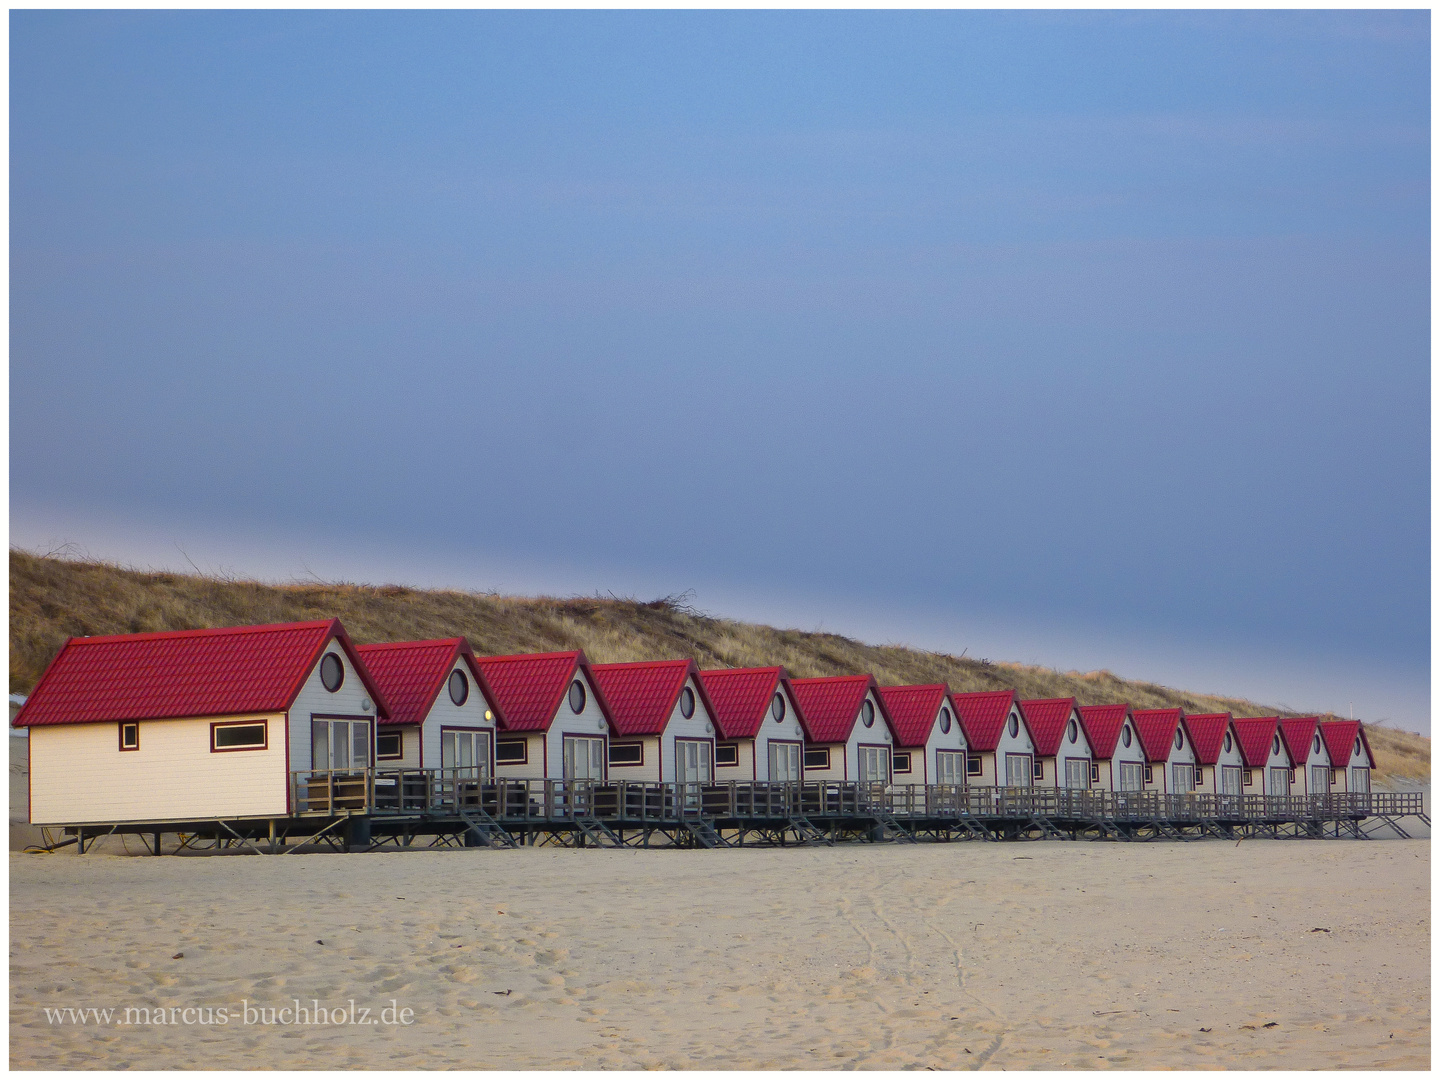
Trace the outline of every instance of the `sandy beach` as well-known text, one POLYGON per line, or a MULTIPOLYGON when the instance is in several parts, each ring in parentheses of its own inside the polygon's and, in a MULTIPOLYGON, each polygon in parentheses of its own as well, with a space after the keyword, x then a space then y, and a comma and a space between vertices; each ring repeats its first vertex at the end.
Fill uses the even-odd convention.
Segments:
POLYGON ((1429 840, 1409 841, 975 844, 713 851, 475 850, 381 854, 133 858, 11 854, 11 1066, 17 1068, 1163 1068, 1429 1068, 1429 840), (409 1024, 263 1023, 294 1001, 379 1020, 385 1007, 414 1010, 409 1024), (112 1022, 56 1022, 44 1009, 116 1008, 112 1022))

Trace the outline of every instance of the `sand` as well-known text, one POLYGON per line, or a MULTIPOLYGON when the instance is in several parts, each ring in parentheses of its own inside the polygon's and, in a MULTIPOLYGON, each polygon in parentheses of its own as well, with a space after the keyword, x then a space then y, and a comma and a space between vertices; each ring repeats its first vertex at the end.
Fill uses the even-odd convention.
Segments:
POLYGON ((471 850, 354 855, 139 857, 11 854, 11 1066, 19 1068, 1074 1068, 1429 1068, 1429 841, 1206 841, 1144 844, 1046 842, 709 851, 471 850), (413 1009, 412 1024, 245 1024, 242 1004, 276 1010, 296 1000, 337 1007, 413 1009), (235 1009, 228 1024, 131 1025, 48 1023, 44 1008, 235 1009))

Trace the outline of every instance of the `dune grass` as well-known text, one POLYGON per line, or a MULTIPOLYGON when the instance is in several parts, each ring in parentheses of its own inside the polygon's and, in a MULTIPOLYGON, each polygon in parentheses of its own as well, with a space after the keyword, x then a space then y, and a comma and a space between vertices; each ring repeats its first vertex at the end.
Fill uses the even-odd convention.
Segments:
MULTIPOLYGON (((1015 688, 1026 698, 1073 696, 1082 704, 1128 701, 1138 708, 1182 707, 1188 712, 1230 711, 1239 716, 1284 714, 1282 710, 1234 697, 1198 693, 1122 678, 1108 671, 1079 673, 859 642, 839 635, 778 628, 712 617, 673 597, 646 602, 622 598, 527 598, 447 590, 420 590, 399 586, 312 582, 280 584, 130 569, 104 563, 43 556, 12 549, 10 556, 10 692, 27 693, 68 636, 147 632, 339 617, 357 643, 465 636, 481 656, 581 648, 596 663, 693 656, 702 668, 784 664, 795 678, 871 672, 884 685, 946 681, 957 691, 1015 688)), ((1429 738, 1390 728, 1370 727, 1370 741, 1377 758, 1377 779, 1393 776, 1429 780, 1429 738)))

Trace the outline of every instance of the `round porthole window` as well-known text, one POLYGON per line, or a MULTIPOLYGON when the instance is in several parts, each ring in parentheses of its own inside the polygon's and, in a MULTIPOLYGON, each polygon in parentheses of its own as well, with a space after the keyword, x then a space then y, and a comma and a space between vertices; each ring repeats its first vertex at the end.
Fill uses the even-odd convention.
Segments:
POLYGON ((1124 746, 1128 748, 1132 743, 1132 738, 1131 729, 1127 726, 1122 729, 1122 741, 1124 746))
POLYGON ((1224 739, 1224 749, 1228 754, 1232 749, 1233 743, 1231 734, 1227 732, 1224 739))
POLYGON ((1018 737, 1019 724, 1018 715, 1012 714, 1009 720, 1009 733, 1012 738, 1018 737))
POLYGON ((1174 744, 1177 749, 1182 748, 1184 743, 1182 731, 1178 727, 1175 733, 1174 744))
POLYGON ((873 726, 875 712, 873 703, 868 699, 862 704, 861 717, 864 727, 869 728, 873 726))
POLYGON ((320 675, 322 684, 326 690, 333 693, 339 690, 343 684, 344 678, 344 667, 339 657, 332 653, 327 653, 322 659, 320 666, 320 675))
POLYGON ((1078 738, 1078 726, 1075 720, 1071 719, 1068 725, 1068 741, 1073 744, 1077 742, 1078 738))
POLYGON ((680 697, 680 706, 682 714, 687 719, 693 716, 695 709, 695 696, 693 690, 688 686, 684 688, 680 697))
POLYGON ((1272 744, 1272 754, 1278 754, 1280 750, 1280 738, 1278 733, 1273 737, 1272 744))
POLYGON ((939 722, 942 733, 949 734, 952 724, 952 717, 949 708, 942 708, 939 722))
POLYGON ((469 684, 466 676, 462 671, 456 670, 450 674, 448 682, 449 697, 456 706, 462 706, 468 698, 469 684))
POLYGON ((1361 752, 1361 746, 1362 746, 1360 738, 1357 736, 1354 746, 1353 753, 1354 756, 1359 756, 1361 752))
POLYGON ((1312 751, 1318 753, 1320 749, 1321 740, 1318 731, 1313 738, 1312 751))
POLYGON ((777 692, 773 697, 770 709, 771 716, 777 723, 783 721, 786 715, 786 703, 783 695, 777 692))
POLYGON ((569 705, 573 713, 580 714, 584 709, 587 701, 585 687, 581 681, 575 680, 569 689, 568 698, 569 705))

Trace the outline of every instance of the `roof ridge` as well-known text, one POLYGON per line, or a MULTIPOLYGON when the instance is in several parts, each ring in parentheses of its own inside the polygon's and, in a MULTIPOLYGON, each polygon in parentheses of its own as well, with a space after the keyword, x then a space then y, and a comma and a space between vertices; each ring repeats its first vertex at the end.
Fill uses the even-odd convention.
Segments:
POLYGON ((83 645, 112 643, 118 641, 140 641, 174 639, 194 637, 232 635, 316 629, 338 623, 337 618, 285 623, 257 624, 234 627, 214 627, 88 636, 84 635, 73 635, 67 640, 68 645, 83 645))

